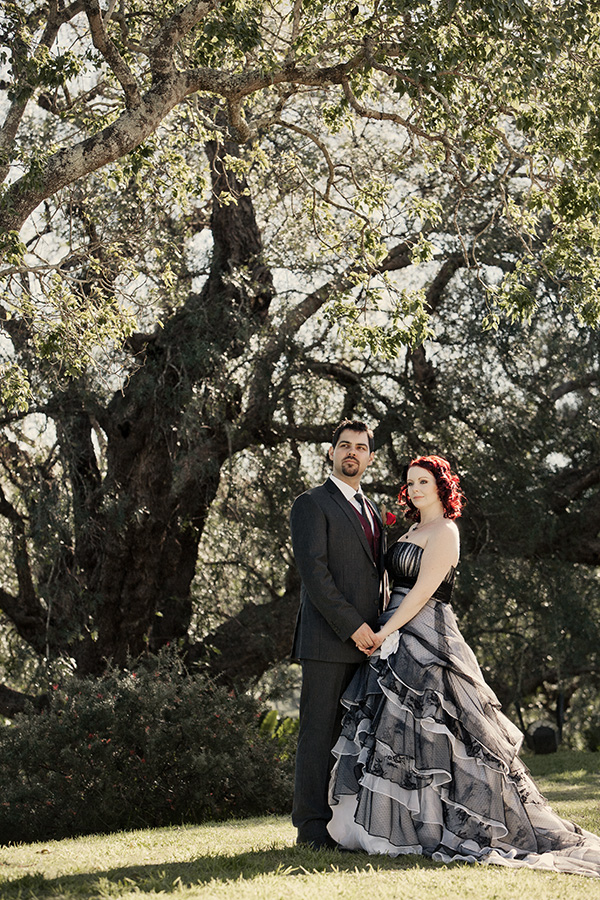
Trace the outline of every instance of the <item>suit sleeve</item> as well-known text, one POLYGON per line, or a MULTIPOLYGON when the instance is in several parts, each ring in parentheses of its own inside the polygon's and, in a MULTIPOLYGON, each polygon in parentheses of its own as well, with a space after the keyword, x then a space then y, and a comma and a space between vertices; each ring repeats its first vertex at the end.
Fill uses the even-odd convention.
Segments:
POLYGON ((328 564, 328 534, 327 519, 322 509, 309 494, 304 494, 296 499, 292 508, 290 520, 293 547, 296 563, 304 586, 311 602, 326 620, 341 641, 346 641, 364 623, 364 619, 352 604, 342 594, 335 582, 328 564))

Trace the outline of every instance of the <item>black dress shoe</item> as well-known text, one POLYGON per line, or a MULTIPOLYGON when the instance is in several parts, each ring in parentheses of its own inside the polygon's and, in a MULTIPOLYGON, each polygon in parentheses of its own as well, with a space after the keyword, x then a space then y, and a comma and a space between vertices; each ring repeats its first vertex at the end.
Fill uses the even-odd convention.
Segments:
POLYGON ((339 845, 330 835, 326 834, 325 836, 314 838, 304 838, 298 837, 296 844, 315 850, 330 849, 339 849, 339 845))

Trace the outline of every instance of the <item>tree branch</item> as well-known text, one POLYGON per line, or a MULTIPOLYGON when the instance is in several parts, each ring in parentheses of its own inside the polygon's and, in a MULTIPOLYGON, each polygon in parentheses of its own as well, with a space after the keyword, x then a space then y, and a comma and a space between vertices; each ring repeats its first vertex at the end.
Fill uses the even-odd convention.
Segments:
POLYGON ((554 480, 555 490, 553 493, 554 498, 551 507, 554 511, 559 512, 564 511, 569 504, 571 502, 591 487, 600 484, 600 465, 597 465, 583 471, 579 470, 563 470, 554 480))
MULTIPOLYGON (((166 69, 135 107, 126 110, 112 123, 96 134, 71 147, 61 149, 36 168, 34 177, 28 173, 17 180, 6 190, 2 203, 3 213, 0 223, 6 231, 19 231, 25 220, 42 201, 66 186, 131 152, 156 130, 167 114, 190 94, 203 91, 221 96, 230 101, 230 110, 237 110, 236 103, 244 97, 278 83, 326 84, 339 82, 346 72, 353 69, 362 57, 358 57, 345 64, 335 67, 298 69, 294 68, 281 69, 266 75, 261 71, 252 71, 240 75, 204 68, 180 73, 166 69)), ((208 10, 205 4, 191 3, 189 8, 208 10)))
POLYGON ((61 451, 67 467, 72 490, 73 508, 74 561, 76 569, 85 572, 88 578, 97 563, 102 540, 98 533, 98 507, 101 478, 92 438, 92 421, 84 402, 76 396, 77 386, 72 384, 72 391, 65 409, 57 419, 57 433, 61 451))
MULTIPOLYGON (((17 632, 39 655, 44 655, 46 646, 45 638, 46 620, 46 614, 36 598, 26 598, 21 595, 15 596, 4 589, 0 587, 0 606, 14 625, 17 632)), ((15 559, 15 565, 18 572, 19 562, 15 559)), ((17 547, 12 553, 20 552, 21 548, 17 547)))
POLYGON ((166 80, 152 88, 142 99, 137 107, 125 110, 117 120, 94 135, 71 147, 62 149, 54 154, 39 167, 34 178, 26 174, 12 184, 5 193, 2 204, 4 212, 2 219, 4 228, 8 230, 19 230, 26 219, 42 201, 64 187, 134 150, 154 131, 165 117, 189 92, 185 76, 176 76, 170 81, 166 80))
MULTIPOLYGON (((0 183, 4 182, 10 170, 11 163, 9 154, 28 103, 30 96, 29 92, 18 91, 9 107, 3 124, 0 130, 0 183)), ((57 0, 52 0, 49 4, 48 20, 33 57, 39 56, 43 48, 49 49, 53 44, 61 26, 70 20, 84 9, 83 0, 78 0, 63 9, 59 10, 57 0)), ((17 55, 16 39, 12 47, 13 56, 17 55)))
POLYGON ((439 143, 445 148, 447 160, 456 149, 447 135, 442 133, 430 133, 419 127, 408 119, 395 112, 388 112, 367 107, 359 102, 352 92, 348 79, 344 76, 340 81, 346 98, 349 104, 361 118, 371 119, 379 121, 389 121, 401 126, 409 133, 422 138, 431 143, 439 143))
MULTIPOLYGON (((272 414, 273 400, 270 396, 270 389, 273 370, 285 349, 292 335, 296 333, 306 321, 327 303, 333 292, 342 292, 353 287, 355 283, 351 276, 360 269, 357 265, 353 264, 329 282, 314 291, 301 302, 290 309, 285 316, 270 340, 266 341, 263 350, 256 356, 255 373, 249 386, 248 399, 244 415, 240 418, 233 446, 233 450, 244 449, 247 428, 265 430, 272 414)), ((412 260, 410 251, 412 239, 408 238, 391 249, 375 272, 395 271, 410 265, 412 260)))
POLYGON ((347 387, 354 387, 360 384, 362 375, 342 363, 325 362, 316 360, 303 361, 303 369, 308 369, 318 376, 335 380, 336 383, 347 387))
POLYGON ((148 53, 152 63, 152 69, 154 77, 163 77, 170 74, 174 71, 172 56, 173 49, 189 32, 193 28, 212 11, 219 7, 219 0, 192 0, 162 23, 151 42, 148 53))
POLYGON ((16 691, 4 685, 0 685, 0 715, 12 719, 18 714, 24 712, 28 705, 32 705, 39 710, 43 708, 47 703, 47 699, 43 696, 34 696, 16 691))
POLYGON ((7 498, 0 484, 0 515, 5 517, 10 524, 11 532, 12 554, 18 585, 18 596, 13 595, 0 586, 0 606, 13 622, 19 634, 39 652, 43 652, 45 629, 45 613, 37 596, 32 576, 28 550, 25 523, 23 518, 15 507, 7 498))
POLYGON ((288 567, 284 594, 265 604, 251 604, 243 608, 237 616, 228 620, 202 643, 192 645, 188 648, 189 662, 201 662, 209 658, 211 672, 221 677, 226 684, 233 686, 256 680, 277 662, 289 656, 291 650, 295 618, 300 598, 300 579, 294 564, 288 567))
MULTIPOLYGON (((437 311, 441 303, 446 288, 457 270, 465 265, 465 259, 463 254, 457 254, 445 260, 434 279, 429 286, 426 296, 426 309, 431 314, 437 311)), ((435 383, 436 377, 435 368, 427 357, 425 347, 421 345, 414 348, 410 354, 410 358, 416 383, 426 390, 431 390, 435 383)))
POLYGON ((550 401, 555 402, 570 392, 578 391, 598 382, 600 378, 599 372, 592 372, 577 379, 571 379, 553 389, 550 394, 550 401))
POLYGON ((138 86, 133 74, 107 33, 104 20, 100 9, 98 0, 88 0, 86 7, 86 12, 90 27, 91 36, 94 46, 98 49, 123 88, 127 108, 134 108, 140 105, 141 98, 138 86))

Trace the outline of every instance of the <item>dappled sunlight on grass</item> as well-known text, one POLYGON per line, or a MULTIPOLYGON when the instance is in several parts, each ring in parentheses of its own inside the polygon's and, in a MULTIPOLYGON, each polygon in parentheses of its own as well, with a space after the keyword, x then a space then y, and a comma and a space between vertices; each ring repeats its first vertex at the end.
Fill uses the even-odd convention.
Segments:
MULTIPOLYGON (((319 900, 324 897, 364 900, 365 896, 386 900, 511 900, 518 897, 540 900, 589 900, 600 887, 591 879, 525 870, 509 870, 495 866, 442 865, 415 855, 394 859, 333 851, 314 852, 295 845, 295 832, 288 818, 267 817, 249 820, 131 832, 28 845, 0 848, 0 895, 3 900, 71 900, 82 898, 130 900, 172 895, 189 900, 226 897, 238 900, 319 900)), ((547 798, 559 813, 600 834, 600 754, 559 753, 550 758, 530 757, 526 761, 547 798)))
POLYGON ((600 753, 575 753, 568 751, 561 751, 547 756, 529 757, 525 760, 543 794, 551 805, 565 818, 575 821, 583 828, 600 834, 600 753))

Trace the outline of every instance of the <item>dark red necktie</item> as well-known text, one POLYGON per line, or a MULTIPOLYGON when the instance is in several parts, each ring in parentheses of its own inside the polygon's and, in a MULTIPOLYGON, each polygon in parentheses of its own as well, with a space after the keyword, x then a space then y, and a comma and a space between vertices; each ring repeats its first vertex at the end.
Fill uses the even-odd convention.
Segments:
POLYGON ((365 506, 365 498, 359 491, 354 495, 354 499, 358 502, 362 512, 362 526, 372 551, 374 553, 374 537, 373 532, 365 506))

